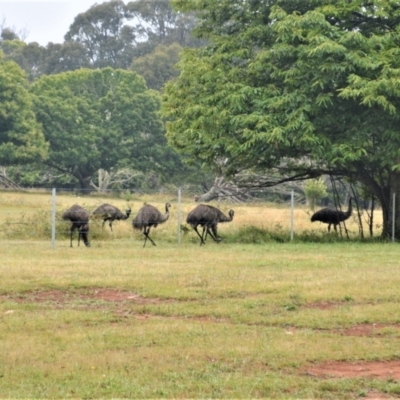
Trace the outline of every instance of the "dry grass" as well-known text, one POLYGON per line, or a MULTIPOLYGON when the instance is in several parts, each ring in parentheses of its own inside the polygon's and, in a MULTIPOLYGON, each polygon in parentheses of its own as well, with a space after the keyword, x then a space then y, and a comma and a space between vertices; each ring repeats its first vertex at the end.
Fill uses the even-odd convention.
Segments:
MULTIPOLYGON (((61 220, 61 215, 63 211, 75 204, 79 204, 91 211, 106 202, 115 205, 123 211, 129 206, 132 210, 132 216, 126 221, 115 221, 113 235, 106 224, 102 231, 100 220, 92 220, 91 227, 92 237, 98 240, 142 238, 141 234, 132 230, 131 221, 138 211, 144 204, 149 203, 154 205, 164 212, 165 202, 171 202, 170 217, 168 224, 160 225, 152 234, 165 240, 177 242, 178 228, 178 212, 177 195, 158 195, 128 196, 123 194, 118 198, 112 198, 99 195, 85 196, 66 194, 57 194, 57 230, 60 239, 67 239, 70 223, 61 220)), ((0 226, 4 226, 0 233, 0 238, 15 239, 43 239, 51 235, 51 219, 52 201, 50 192, 30 194, 0 192, 0 205, 2 212, 0 219, 0 226)), ((236 242, 240 242, 240 237, 245 229, 250 227, 267 231, 271 233, 289 235, 290 230, 291 212, 289 205, 261 204, 232 205, 221 203, 215 203, 226 215, 231 207, 235 212, 234 222, 227 224, 220 224, 219 229, 222 235, 234 237, 236 242)), ((296 205, 294 212, 294 227, 295 235, 311 234, 326 235, 328 225, 317 222, 310 223, 311 210, 304 205, 296 205)), ((190 199, 183 199, 181 210, 181 224, 185 225, 186 215, 197 205, 190 199)), ((359 237, 359 231, 355 212, 352 217, 345 223, 350 233, 350 237, 355 238, 359 237)), ((378 209, 375 214, 374 229, 375 237, 380 235, 382 224, 382 216, 378 209)), ((197 241, 197 236, 187 227, 190 232, 188 238, 193 241, 197 241)), ((363 220, 366 238, 368 235, 365 214, 363 220)))

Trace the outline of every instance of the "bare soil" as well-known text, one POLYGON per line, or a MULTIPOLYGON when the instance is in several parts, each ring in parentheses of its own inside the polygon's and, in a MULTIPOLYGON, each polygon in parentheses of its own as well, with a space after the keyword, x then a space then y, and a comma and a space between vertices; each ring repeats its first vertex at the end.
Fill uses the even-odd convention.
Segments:
POLYGON ((356 325, 347 329, 341 331, 342 334, 349 336, 378 336, 384 334, 384 330, 387 328, 393 329, 395 331, 400 331, 400 324, 383 324, 376 323, 372 324, 366 324, 356 325))
POLYGON ((172 299, 145 298, 139 295, 139 294, 126 291, 103 288, 97 289, 83 289, 66 292, 61 290, 55 290, 31 292, 20 295, 6 295, 0 296, 0 300, 10 300, 18 302, 50 302, 58 304, 64 304, 78 299, 85 300, 101 300, 111 302, 131 301, 137 304, 156 304, 176 301, 172 299))
POLYGON ((305 373, 312 376, 330 378, 356 378, 363 377, 394 380, 400 380, 400 361, 381 361, 361 362, 355 363, 334 361, 309 367, 306 369, 305 373))
POLYGON ((318 302, 316 303, 311 303, 304 305, 304 308, 318 309, 325 310, 333 309, 337 307, 338 305, 339 304, 328 302, 318 302))

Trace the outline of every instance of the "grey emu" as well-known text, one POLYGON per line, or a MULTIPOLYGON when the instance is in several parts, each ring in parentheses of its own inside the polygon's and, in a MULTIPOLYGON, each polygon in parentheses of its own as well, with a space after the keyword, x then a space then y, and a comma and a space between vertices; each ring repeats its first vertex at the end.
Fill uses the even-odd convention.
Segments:
POLYGON ((189 213, 186 220, 187 223, 192 226, 200 238, 200 246, 204 244, 207 236, 209 234, 215 242, 219 243, 221 239, 218 235, 217 231, 217 227, 218 223, 229 222, 233 220, 234 213, 233 209, 228 212, 229 217, 223 214, 218 208, 208 205, 200 204, 189 213), (202 234, 199 233, 197 228, 199 225, 203 227, 203 231, 202 234))
POLYGON ((169 208, 171 207, 170 203, 165 203, 165 214, 163 214, 155 207, 149 204, 146 205, 141 208, 135 218, 133 219, 132 224, 134 229, 142 230, 145 237, 143 248, 145 246, 148 238, 154 246, 156 246, 155 242, 149 237, 151 227, 157 227, 157 225, 163 223, 168 220, 169 216, 169 208))
POLYGON ((78 245, 79 247, 81 237, 86 246, 90 248, 90 243, 88 238, 89 230, 89 212, 85 209, 79 205, 74 205, 67 210, 61 215, 64 220, 69 220, 72 224, 70 230, 70 247, 72 247, 72 238, 74 230, 77 229, 78 231, 78 245))
POLYGON ((328 232, 330 232, 331 226, 332 224, 337 232, 337 225, 341 222, 345 221, 351 216, 352 212, 352 198, 349 199, 348 209, 346 212, 340 211, 334 208, 327 207, 320 210, 314 213, 311 218, 311 222, 318 221, 328 224, 328 232))
POLYGON ((103 219, 103 223, 102 226, 104 227, 105 222, 109 220, 109 224, 111 231, 113 231, 112 226, 113 221, 118 220, 124 220, 128 219, 131 213, 131 208, 129 207, 125 210, 125 214, 119 209, 116 207, 112 205, 106 203, 101 205, 98 208, 92 212, 93 215, 101 217, 103 219))

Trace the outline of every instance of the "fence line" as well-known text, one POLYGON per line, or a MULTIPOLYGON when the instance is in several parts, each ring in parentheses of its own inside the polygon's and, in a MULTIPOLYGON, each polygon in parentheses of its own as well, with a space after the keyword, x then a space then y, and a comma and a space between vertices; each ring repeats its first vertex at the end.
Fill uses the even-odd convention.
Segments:
POLYGON ((396 195, 397 194, 393 193, 393 201, 392 224, 392 242, 395 242, 395 211, 396 195))
MULTIPOLYGON (((166 193, 154 192, 135 194, 129 198, 124 192, 114 191, 114 196, 109 196, 109 193, 102 195, 96 192, 94 196, 85 196, 75 191, 76 196, 71 196, 71 192, 62 188, 55 189, 37 190, 32 195, 32 189, 22 192, 14 191, 10 194, 3 194, 11 191, 0 191, 0 201, 4 200, 5 210, 2 214, 4 223, 0 225, 1 232, 6 238, 27 239, 35 237, 39 239, 50 238, 52 249, 56 247, 56 240, 66 237, 69 232, 68 221, 61 221, 61 212, 67 207, 65 203, 70 204, 75 201, 87 209, 90 215, 97 205, 104 203, 115 203, 121 209, 122 203, 126 203, 132 207, 136 208, 140 202, 146 202, 153 199, 158 204, 169 200, 173 205, 167 229, 162 228, 164 238, 171 242, 172 240, 180 246, 184 237, 194 241, 195 235, 191 227, 186 224, 186 214, 197 205, 190 195, 180 188, 176 191, 166 193)), ((263 234, 262 230, 285 235, 285 241, 293 241, 297 235, 314 235, 326 231, 327 225, 319 223, 310 224, 311 210, 302 205, 298 207, 292 190, 290 201, 284 204, 276 204, 257 202, 250 204, 234 204, 222 202, 214 204, 226 214, 229 208, 234 208, 236 213, 232 223, 237 227, 222 228, 234 234, 243 231, 244 235, 250 234, 256 237, 263 234), (235 224, 236 220, 241 223, 235 224)), ((103 240, 132 237, 134 231, 124 224, 110 236, 106 229, 100 230, 100 225, 91 214, 90 221, 94 223, 91 233, 92 237, 103 240)), ((394 211, 396 203, 395 194, 393 198, 392 233, 392 241, 395 242, 396 223, 394 211)), ((356 235, 355 222, 354 216, 351 221, 352 227, 352 233, 356 235)), ((375 225, 379 236, 380 220, 379 215, 375 225)))

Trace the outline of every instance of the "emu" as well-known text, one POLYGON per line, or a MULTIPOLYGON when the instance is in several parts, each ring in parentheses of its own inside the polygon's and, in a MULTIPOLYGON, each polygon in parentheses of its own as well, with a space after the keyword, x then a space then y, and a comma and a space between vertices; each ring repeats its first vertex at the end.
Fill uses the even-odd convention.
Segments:
POLYGON ((228 212, 229 217, 223 214, 218 208, 208 205, 200 204, 189 213, 186 220, 187 223, 192 226, 200 238, 200 246, 204 244, 207 236, 209 234, 215 242, 219 243, 221 239, 218 235, 217 231, 217 227, 218 223, 229 222, 233 220, 234 213, 233 209, 228 212), (197 229, 199 225, 203 227, 203 231, 201 235, 197 229))
POLYGON ((105 221, 109 221, 109 225, 112 232, 113 231, 112 226, 113 221, 118 220, 124 220, 128 219, 131 213, 131 208, 129 207, 125 210, 125 214, 119 209, 116 207, 112 205, 106 203, 101 205, 98 208, 92 212, 93 215, 101 217, 103 221, 102 227, 104 228, 105 221))
POLYGON ((72 247, 72 238, 74 230, 77 229, 78 231, 78 245, 79 247, 81 237, 86 246, 90 248, 90 243, 88 238, 89 230, 89 212, 85 209, 79 205, 74 205, 67 210, 61 215, 64 220, 69 220, 72 224, 70 230, 70 247, 72 247))
POLYGON ((169 217, 169 208, 171 207, 170 203, 165 203, 165 214, 163 214, 155 207, 149 204, 142 207, 132 222, 133 228, 138 230, 142 230, 145 237, 143 248, 145 246, 148 238, 154 246, 156 246, 155 242, 149 237, 151 227, 155 228, 159 225, 167 221, 169 217))
POLYGON ((318 221, 328 224, 328 232, 330 232, 331 226, 332 224, 337 232, 337 225, 341 222, 345 221, 351 216, 352 212, 352 198, 349 199, 348 209, 346 212, 340 211, 336 209, 327 207, 320 210, 314 213, 311 218, 311 222, 318 221))

